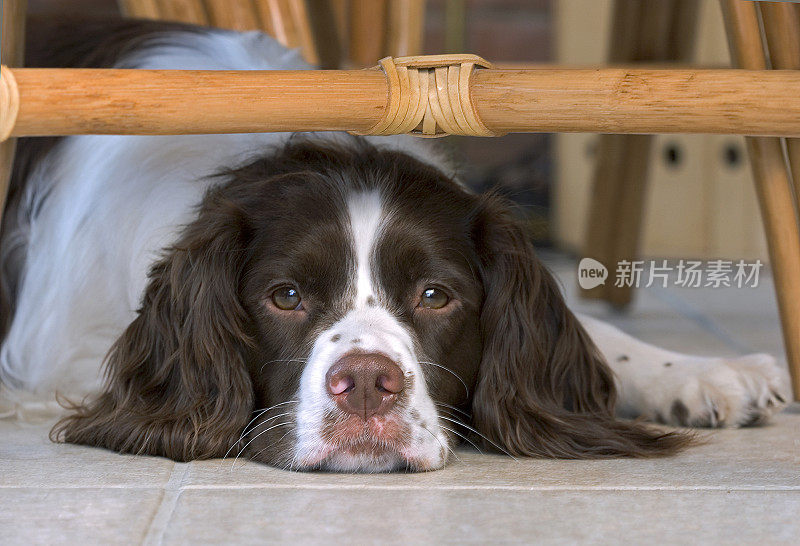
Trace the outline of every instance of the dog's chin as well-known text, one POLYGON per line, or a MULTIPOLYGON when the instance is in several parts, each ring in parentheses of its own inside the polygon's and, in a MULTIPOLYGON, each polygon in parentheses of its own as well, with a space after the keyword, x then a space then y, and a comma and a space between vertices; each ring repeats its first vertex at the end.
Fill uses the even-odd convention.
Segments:
POLYGON ((410 446, 396 449, 370 441, 337 447, 330 446, 322 459, 310 465, 307 469, 334 472, 374 473, 399 472, 423 472, 437 469, 444 466, 444 461, 437 461, 429 460, 425 457, 413 455, 414 449, 410 446))
POLYGON ((441 456, 433 457, 412 441, 408 425, 391 416, 387 418, 372 417, 366 423, 353 417, 338 420, 328 426, 322 435, 324 439, 321 445, 300 460, 299 470, 318 470, 336 472, 376 473, 402 471, 416 472, 433 470, 444 466, 445 462, 441 456))
POLYGON ((322 470, 341 472, 379 473, 407 470, 410 463, 396 451, 373 444, 365 443, 341 448, 331 453, 317 467, 322 470))

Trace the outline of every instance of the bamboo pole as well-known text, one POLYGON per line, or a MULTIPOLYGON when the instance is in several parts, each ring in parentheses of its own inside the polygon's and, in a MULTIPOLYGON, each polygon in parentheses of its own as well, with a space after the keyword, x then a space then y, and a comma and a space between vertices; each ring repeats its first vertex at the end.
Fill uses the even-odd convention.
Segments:
MULTIPOLYGON (((654 137, 650 135, 638 135, 602 134, 596 141, 594 169, 584 243, 584 256, 589 256, 614 269, 621 260, 636 260, 641 237, 645 197, 648 184, 649 157, 654 137)), ((607 58, 610 63, 638 63, 643 60, 665 59, 669 37, 672 0, 614 0, 607 58)), ((602 299, 620 310, 629 305, 633 297, 633 288, 607 282, 589 290, 578 290, 580 297, 586 299, 602 299)))
POLYGON ((422 54, 424 34, 426 0, 393 0, 389 3, 387 30, 387 50, 391 56, 409 56, 422 54))
POLYGON ((256 0, 255 4, 260 22, 261 29, 273 36, 278 42, 291 49, 300 48, 305 60, 313 65, 318 65, 320 61, 311 26, 311 22, 305 0, 256 0))
POLYGON ((332 29, 335 33, 340 44, 340 48, 344 49, 349 40, 349 36, 350 0, 328 0, 328 2, 314 2, 309 5, 317 10, 320 5, 328 5, 334 28, 332 29))
POLYGON ((347 23, 348 19, 348 7, 347 0, 337 0, 315 1, 309 0, 304 2, 306 18, 305 22, 309 29, 316 59, 315 65, 323 69, 331 69, 348 68, 351 66, 345 66, 345 51, 348 41, 347 23))
POLYGON ((534 70, 487 70, 474 73, 471 89, 474 106, 486 126, 497 132, 539 132, 668 133, 704 133, 784 136, 795 136, 800 122, 795 107, 800 105, 800 73, 793 71, 769 71, 681 69, 668 70, 606 69, 552 69, 534 70))
MULTIPOLYGON (((388 91, 384 74, 376 70, 324 71, 174 71, 95 69, 14 69, 21 103, 12 136, 33 136, 83 134, 166 134, 329 130, 365 130, 377 123, 386 107, 388 91)), ((711 133, 800 137, 800 71, 695 70, 579 69, 548 68, 535 70, 476 70, 471 79, 471 101, 482 122, 493 132, 711 133)))
POLYGON ((260 132, 351 129, 366 130, 377 122, 385 107, 387 90, 383 74, 377 71, 178 71, 94 69, 18 69, 13 71, 19 88, 20 104, 13 136, 84 134, 171 134, 260 132))
POLYGON ((298 43, 290 11, 289 5, 283 0, 256 0, 256 4, 261 22, 261 27, 279 42, 288 48, 294 48, 298 46, 298 43))
POLYGON ((296 36, 295 40, 300 48, 306 61, 313 65, 319 65, 320 60, 312 29, 309 12, 306 0, 289 0, 289 11, 296 36))
MULTIPOLYGON (((792 378, 792 386, 795 398, 800 400, 800 236, 791 185, 780 141, 776 138, 747 138, 746 142, 766 235, 772 267, 786 353, 792 378)), ((756 3, 737 0, 721 0, 732 58, 738 66, 754 69, 762 69, 767 67, 762 43, 756 3)), ((769 71, 773 72, 794 73, 794 71, 769 71)), ((772 100, 765 93, 766 100, 772 100)))
MULTIPOLYGON (((761 12, 764 30, 768 45, 770 62, 773 69, 800 69, 800 14, 796 10, 796 6, 790 3, 762 2, 759 7, 761 12)), ((786 139, 788 156, 798 210, 800 210, 800 139, 786 139)))
POLYGON ((368 66, 386 54, 386 31, 388 15, 388 0, 350 0, 349 21, 349 45, 348 52, 350 60, 357 66, 368 66))

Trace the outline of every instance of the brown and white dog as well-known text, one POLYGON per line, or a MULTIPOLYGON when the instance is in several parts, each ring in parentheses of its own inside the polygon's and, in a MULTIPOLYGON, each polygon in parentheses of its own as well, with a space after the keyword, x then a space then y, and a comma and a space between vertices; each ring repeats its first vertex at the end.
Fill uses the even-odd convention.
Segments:
MULTIPOLYGON (((91 136, 22 141, 1 240, 5 333, 0 360, 4 396, 85 396, 53 430, 60 440, 182 460, 240 455, 284 468, 353 471, 428 470, 442 467, 460 436, 511 455, 580 458, 661 455, 677 451, 689 437, 619 418, 637 416, 674 425, 735 426, 761 422, 783 406, 785 383, 771 356, 751 355, 735 359, 701 358, 666 351, 640 342, 601 322, 571 314, 553 277, 538 260, 526 234, 502 198, 466 192, 441 158, 414 139, 273 134, 147 137, 91 136)), ((179 69, 306 69, 299 57, 262 34, 127 22, 30 31, 32 56, 49 59, 38 65, 179 69)))

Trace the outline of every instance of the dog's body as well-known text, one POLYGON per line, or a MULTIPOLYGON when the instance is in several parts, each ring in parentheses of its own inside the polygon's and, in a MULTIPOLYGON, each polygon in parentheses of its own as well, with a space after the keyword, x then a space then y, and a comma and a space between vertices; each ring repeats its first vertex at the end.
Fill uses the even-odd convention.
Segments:
MULTIPOLYGON (((271 134, 147 137, 82 136, 66 138, 44 151, 21 150, 1 243, 5 295, 12 310, 0 358, 0 378, 8 395, 30 391, 42 397, 95 395, 60 424, 56 432, 69 441, 184 460, 240 453, 289 468, 379 471, 401 468, 428 469, 442 467, 461 424, 491 446, 513 454, 572 457, 645 456, 676 451, 687 439, 615 418, 614 413, 681 425, 734 426, 763 421, 783 405, 784 382, 771 357, 757 354, 732 360, 692 357, 649 346, 589 317, 575 318, 567 309, 551 276, 538 262, 525 235, 501 199, 471 195, 455 183, 445 162, 419 141, 405 137, 364 140, 335 134, 306 136, 271 134), (101 368, 108 353, 108 380, 104 387, 101 368)), ((308 68, 264 34, 129 25, 124 46, 96 43, 84 53, 105 51, 93 65, 144 68, 267 70, 308 68)))

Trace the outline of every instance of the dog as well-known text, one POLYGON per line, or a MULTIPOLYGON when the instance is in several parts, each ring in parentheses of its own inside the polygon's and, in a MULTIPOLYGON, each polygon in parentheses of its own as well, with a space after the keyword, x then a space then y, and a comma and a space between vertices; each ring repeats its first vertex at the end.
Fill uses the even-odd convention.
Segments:
MULTIPOLYGON (((513 456, 575 458, 646 457, 673 454, 693 442, 686 431, 667 431, 642 421, 693 427, 742 426, 764 422, 786 403, 786 383, 772 356, 756 354, 732 359, 694 357, 651 346, 597 320, 571 313, 554 278, 538 259, 528 235, 508 203, 496 194, 473 195, 460 184, 447 160, 425 142, 408 137, 362 138, 333 133, 306 135, 86 136, 21 141, 0 243, 4 308, 0 376, 6 397, 64 395, 68 412, 51 432, 55 440, 184 461, 237 455, 286 469, 369 472, 434 470, 444 466, 460 440, 513 456)), ((266 35, 151 22, 121 21, 32 27, 28 66, 257 70, 311 68, 266 35)))

